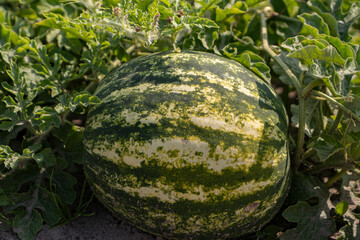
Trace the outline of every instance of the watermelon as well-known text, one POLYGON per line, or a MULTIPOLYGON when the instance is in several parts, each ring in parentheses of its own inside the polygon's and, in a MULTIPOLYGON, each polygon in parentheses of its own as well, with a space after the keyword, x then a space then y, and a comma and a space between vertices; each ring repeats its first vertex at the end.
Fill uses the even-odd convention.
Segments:
POLYGON ((258 230, 274 216, 282 205, 289 186, 289 156, 287 138, 288 119, 283 104, 270 85, 235 61, 209 53, 184 51, 185 52, 163 52, 136 58, 124 64, 105 77, 98 87, 95 94, 103 101, 89 110, 84 134, 85 158, 84 170, 92 188, 99 200, 118 217, 126 220, 144 231, 170 239, 221 239, 239 237, 258 230))

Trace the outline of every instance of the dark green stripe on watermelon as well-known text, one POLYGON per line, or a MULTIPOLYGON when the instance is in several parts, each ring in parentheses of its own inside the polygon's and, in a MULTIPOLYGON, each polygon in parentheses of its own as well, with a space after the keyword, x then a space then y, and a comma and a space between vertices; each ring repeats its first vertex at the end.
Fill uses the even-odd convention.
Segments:
POLYGON ((86 157, 85 170, 99 199, 113 211, 149 232, 173 239, 214 239, 240 236, 256 230, 265 224, 279 210, 287 191, 289 167, 287 143, 287 117, 284 107, 271 86, 234 61, 207 53, 189 52, 173 53, 165 52, 135 59, 109 74, 101 83, 95 94, 103 101, 90 110, 84 135, 84 143, 86 147, 86 157), (203 147, 194 150, 198 145, 203 147))
MULTIPOLYGON (((185 200, 179 200, 175 203, 169 203, 159 202, 157 198, 139 198, 137 195, 133 196, 124 191, 118 189, 112 184, 113 176, 122 176, 115 171, 120 169, 116 164, 106 161, 102 162, 99 158, 99 163, 103 164, 105 171, 95 173, 88 169, 87 174, 90 179, 97 179, 97 175, 106 176, 102 182, 96 181, 102 189, 107 193, 111 193, 112 196, 116 196, 114 199, 110 198, 93 188, 98 197, 107 204, 107 207, 114 210, 114 206, 125 209, 134 217, 131 221, 135 224, 143 225, 143 218, 149 218, 147 208, 155 208, 160 212, 174 212, 186 223, 189 217, 194 216, 206 219, 209 213, 216 214, 220 214, 224 212, 228 213, 227 217, 230 222, 235 215, 235 211, 244 207, 256 218, 248 218, 244 217, 241 222, 241 227, 239 227, 237 222, 229 223, 229 226, 219 230, 219 232, 208 232, 208 230, 197 233, 200 234, 196 239, 205 239, 218 233, 222 233, 222 235, 226 235, 226 233, 230 233, 229 237, 233 237, 245 234, 251 229, 257 231, 260 218, 256 215, 260 215, 262 220, 266 221, 273 216, 274 213, 265 211, 264 203, 269 202, 278 210, 284 197, 277 198, 274 193, 282 187, 287 189, 287 186, 280 186, 288 181, 287 176, 278 179, 274 185, 268 186, 262 191, 236 199, 228 200, 221 199, 221 196, 214 196, 206 202, 202 202, 185 200), (129 206, 134 206, 135 202, 137 206, 129 209, 129 206), (111 172, 110 168, 116 173, 111 172)), ((170 238, 184 239, 184 233, 180 234, 172 233, 171 229, 164 229, 160 225, 156 225, 152 228, 148 227, 142 227, 146 230, 154 233, 166 231, 170 238)), ((153 218, 160 223, 166 221, 166 218, 159 217, 157 220, 155 216, 153 218)), ((121 213, 117 212, 120 217, 125 217, 121 213)), ((188 237, 193 236, 193 233, 188 233, 188 237)), ((184 228, 183 231, 186 232, 185 226, 178 226, 184 228)), ((93 167, 98 168, 98 166, 90 166, 91 169, 93 167)))

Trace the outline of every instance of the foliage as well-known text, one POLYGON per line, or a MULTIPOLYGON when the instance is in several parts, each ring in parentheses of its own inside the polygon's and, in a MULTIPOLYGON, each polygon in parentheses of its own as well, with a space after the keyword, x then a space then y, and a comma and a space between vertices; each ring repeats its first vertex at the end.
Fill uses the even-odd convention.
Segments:
POLYGON ((44 224, 55 226, 64 224, 82 215, 87 215, 87 207, 93 197, 86 185, 82 171, 82 133, 88 107, 101 101, 92 94, 100 80, 111 70, 135 57, 154 52, 169 50, 194 50, 210 52, 230 58, 241 63, 266 81, 271 81, 283 99, 291 120, 289 140, 292 157, 294 177, 292 188, 285 207, 271 223, 248 239, 275 239, 277 234, 282 239, 350 239, 359 239, 359 191, 355 186, 359 186, 360 150, 360 20, 360 3, 354 0, 310 0, 306 1, 284 0, 242 0, 195 0, 191 1, 171 0, 148 0, 144 1, 108 0, 102 3, 91 0, 73 1, 43 0, 23 1, 2 0, 0 8, 0 204, 0 221, 9 224, 21 239, 33 239, 44 224), (329 188, 336 188, 340 193, 335 200, 329 192, 329 188))

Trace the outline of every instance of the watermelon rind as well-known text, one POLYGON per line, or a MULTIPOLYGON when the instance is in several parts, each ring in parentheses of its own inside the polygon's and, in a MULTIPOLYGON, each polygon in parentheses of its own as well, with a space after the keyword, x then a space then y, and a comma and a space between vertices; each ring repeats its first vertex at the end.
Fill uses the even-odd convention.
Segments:
POLYGON ((163 52, 136 58, 114 70, 101 82, 95 94, 101 99, 101 103, 94 106, 89 111, 84 134, 85 160, 84 168, 91 187, 98 199, 117 216, 130 222, 144 231, 170 239, 222 239, 240 237, 258 230, 274 217, 283 203, 289 187, 290 164, 287 137, 288 120, 284 106, 272 87, 240 64, 232 60, 211 53, 183 51, 181 52, 163 52))

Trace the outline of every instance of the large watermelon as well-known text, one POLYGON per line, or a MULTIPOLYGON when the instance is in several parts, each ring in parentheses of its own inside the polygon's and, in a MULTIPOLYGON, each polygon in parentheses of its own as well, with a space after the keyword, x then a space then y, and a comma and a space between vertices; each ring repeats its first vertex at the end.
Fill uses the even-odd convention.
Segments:
POLYGON ((96 95, 103 101, 89 110, 84 136, 84 143, 86 151, 85 171, 92 188, 99 200, 117 215, 126 219, 142 230, 171 239, 221 239, 241 236, 257 230, 272 218, 282 205, 289 185, 289 156, 287 142, 287 117, 283 104, 270 85, 236 62, 213 54, 194 52, 163 52, 134 59, 110 73, 99 85, 96 95))

